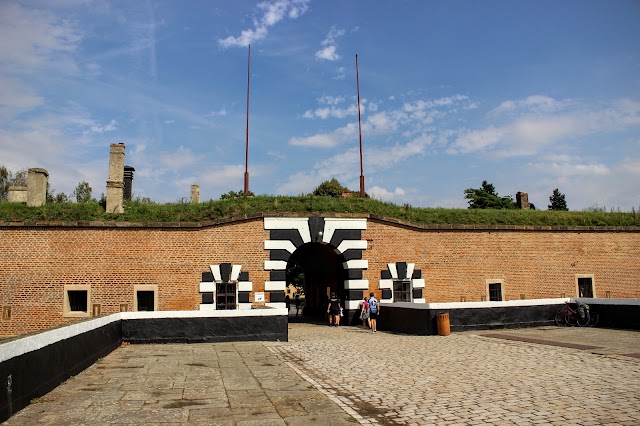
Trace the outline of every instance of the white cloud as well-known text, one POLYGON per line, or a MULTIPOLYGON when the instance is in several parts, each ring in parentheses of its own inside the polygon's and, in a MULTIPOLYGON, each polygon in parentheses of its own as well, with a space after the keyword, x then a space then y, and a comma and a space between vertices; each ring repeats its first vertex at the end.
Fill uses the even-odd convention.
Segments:
POLYGON ((371 197, 377 199, 385 201, 392 201, 405 196, 407 192, 403 189, 397 186, 393 191, 389 191, 386 189, 378 186, 374 186, 366 191, 371 197))
POLYGON ((75 70, 75 65, 69 58, 68 54, 75 51, 82 37, 80 33, 71 21, 58 18, 52 14, 41 10, 28 10, 13 2, 0 2, 0 63, 6 73, 9 69, 15 73, 22 69, 31 69, 44 66, 55 68, 69 67, 75 70))
POLYGON ((227 115, 227 111, 225 107, 224 107, 217 111, 213 111, 208 114, 208 116, 212 117, 225 116, 227 115))
POLYGON ((317 99, 317 100, 320 104, 329 105, 337 105, 344 102, 345 101, 345 97, 341 96, 323 96, 317 99))
MULTIPOLYGON (((307 110, 303 115, 304 118, 318 118, 322 119, 333 118, 344 118, 348 116, 357 116, 357 105, 353 104, 345 108, 337 108, 334 106, 329 107, 319 108, 315 110, 307 110)), ((364 110, 364 104, 361 104, 361 112, 365 111, 364 110)))
POLYGON ((320 44, 324 47, 315 53, 316 58, 321 60, 336 61, 342 57, 337 53, 337 44, 336 42, 339 37, 343 36, 346 32, 345 30, 332 26, 329 31, 326 37, 320 44))
POLYGON ((336 52, 336 46, 328 46, 316 52, 315 56, 317 57, 315 58, 331 61, 335 61, 339 59, 340 59, 340 57, 336 52))
POLYGON ((576 138, 605 132, 618 131, 640 124, 640 103, 626 99, 602 106, 580 105, 570 101, 558 101, 544 97, 530 97, 522 101, 504 101, 498 108, 504 111, 509 110, 514 111, 533 106, 530 110, 512 118, 503 125, 497 126, 493 124, 483 129, 463 131, 447 150, 450 154, 486 151, 502 157, 532 155, 538 153, 542 148, 555 143, 571 140, 576 138))
POLYGON ((257 7, 262 14, 260 18, 254 19, 253 28, 242 30, 240 35, 237 37, 230 36, 224 39, 219 39, 218 43, 222 48, 239 47, 245 47, 254 42, 265 38, 268 34, 268 29, 286 18, 292 19, 296 19, 306 13, 309 7, 309 0, 277 0, 273 1, 265 1, 258 4, 257 7))
MULTIPOLYGON (((438 117, 442 117, 461 106, 468 104, 468 97, 461 95, 455 95, 450 97, 427 100, 420 100, 413 103, 405 103, 398 109, 386 111, 377 111, 367 117, 362 124, 363 138, 375 136, 392 134, 403 129, 408 136, 420 134, 438 117)), ((337 146, 358 137, 358 127, 356 122, 351 122, 332 131, 319 133, 311 136, 290 138, 290 145, 326 148, 337 146)), ((303 116, 307 118, 344 118, 357 115, 357 107, 355 104, 345 109, 326 107, 306 111, 303 116)), ((361 105, 363 113, 366 102, 365 99, 361 105)), ((375 110, 379 109, 376 103, 375 110)))
POLYGON ((44 104, 44 99, 40 96, 31 88, 23 84, 18 80, 11 78, 5 78, 0 75, 0 118, 8 120, 24 111, 27 111, 33 108, 44 104))
POLYGON ((345 79, 346 75, 346 68, 344 67, 339 67, 336 69, 336 73, 332 79, 336 80, 340 80, 345 79))
POLYGON ((161 153, 158 157, 159 162, 167 168, 171 170, 175 171, 194 165, 201 157, 201 156, 194 154, 191 149, 181 146, 176 150, 177 151, 161 153))
POLYGON ((573 102, 569 100, 559 101, 550 97, 542 95, 533 95, 521 100, 508 100, 503 102, 495 109, 489 112, 489 116, 496 116, 507 113, 528 112, 541 112, 545 113, 552 112, 565 108, 573 102))
POLYGON ((622 164, 621 166, 623 170, 631 174, 640 176, 640 158, 635 158, 631 159, 625 159, 622 164))
POLYGON ((90 126, 90 130, 92 133, 96 133, 101 134, 107 132, 114 131, 118 129, 116 120, 111 120, 107 125, 103 126, 96 125, 90 126))

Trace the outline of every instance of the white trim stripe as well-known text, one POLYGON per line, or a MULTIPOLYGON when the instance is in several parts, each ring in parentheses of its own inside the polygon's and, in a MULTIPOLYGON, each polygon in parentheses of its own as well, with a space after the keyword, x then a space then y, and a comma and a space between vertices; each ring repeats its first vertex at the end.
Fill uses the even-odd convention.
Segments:
POLYGON ((290 253, 295 252, 296 248, 292 242, 288 240, 265 240, 264 245, 264 250, 285 250, 290 253))
POLYGON ((411 280, 415 266, 415 263, 407 263, 407 267, 406 278, 411 280))
POLYGON ((398 275, 397 270, 396 263, 388 263, 387 265, 393 279, 398 279, 398 275))
POLYGON ((219 263, 218 265, 210 265, 210 268, 214 278, 214 281, 219 282, 221 282, 222 281, 219 263))
POLYGON ((425 283, 424 279, 420 278, 421 279, 413 279, 412 282, 412 287, 415 288, 423 288, 425 287, 425 283))
POLYGON ((250 281, 239 281, 238 284, 238 291, 252 291, 252 282, 250 281))
POLYGON ((298 231, 304 243, 311 242, 311 239, 308 222, 308 218, 264 218, 264 226, 266 230, 287 229, 294 229, 298 231))
POLYGON ((323 235, 323 242, 330 243, 334 233, 336 229, 357 230, 367 230, 367 223, 366 219, 348 218, 325 218, 324 224, 325 223, 323 235))
POLYGON ((393 280, 391 279, 380 279, 379 282, 379 288, 382 289, 392 289, 393 287, 393 280))
POLYGON ((348 262, 343 262, 343 266, 349 269, 367 269, 368 267, 368 260, 364 259, 354 259, 350 260, 346 261, 348 262))
POLYGON ((336 249, 341 253, 345 253, 344 252, 350 249, 357 249, 366 250, 367 248, 367 241, 365 240, 343 240, 336 249))
POLYGON ((270 261, 265 261, 265 270, 286 270, 287 262, 278 260, 279 261, 274 261, 268 260, 270 261))
POLYGON ((361 300, 347 300, 346 302, 345 300, 345 305, 346 309, 351 310, 357 310, 360 306, 361 300))
POLYGON ((265 281, 264 286, 265 291, 284 291, 286 288, 286 281, 265 281))
POLYGON ((346 280, 345 279, 344 284, 345 289, 350 290, 364 289, 368 289, 369 287, 369 280, 346 280))
POLYGON ((199 291, 200 293, 207 292, 215 292, 216 284, 215 282, 201 282, 199 286, 199 291))
POLYGON ((265 307, 266 306, 273 308, 281 309, 286 311, 286 303, 284 302, 268 302, 270 303, 265 303, 265 307))
POLYGON ((232 269, 230 277, 230 281, 237 281, 242 267, 241 265, 232 265, 232 269))

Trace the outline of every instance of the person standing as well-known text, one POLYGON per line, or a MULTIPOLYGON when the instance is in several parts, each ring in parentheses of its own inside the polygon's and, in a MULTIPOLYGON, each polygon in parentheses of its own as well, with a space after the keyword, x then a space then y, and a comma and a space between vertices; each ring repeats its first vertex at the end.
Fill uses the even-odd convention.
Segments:
POLYGON ((368 301, 369 307, 369 314, 370 318, 369 319, 370 327, 373 333, 377 332, 377 318, 379 314, 380 310, 379 301, 375 297, 373 292, 371 292, 370 297, 368 301))
POLYGON ((290 304, 291 300, 289 295, 287 294, 285 298, 285 302, 286 308, 289 314, 290 304))
POLYGON ((331 292, 329 302, 327 308, 327 312, 329 315, 329 326, 339 326, 340 318, 340 311, 342 308, 340 302, 335 293, 336 292, 331 292))
POLYGON ((362 328, 365 329, 368 327, 370 327, 369 322, 369 304, 367 300, 367 296, 365 295, 361 303, 361 311, 360 318, 362 321, 362 328))
POLYGON ((295 296, 296 315, 296 319, 298 316, 300 305, 300 299, 299 294, 296 293, 295 296))

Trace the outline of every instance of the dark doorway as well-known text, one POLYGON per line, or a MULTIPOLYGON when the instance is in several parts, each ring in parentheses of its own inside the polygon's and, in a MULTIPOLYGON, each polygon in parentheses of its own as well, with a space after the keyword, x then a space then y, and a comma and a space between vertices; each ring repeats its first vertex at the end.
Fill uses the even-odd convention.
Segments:
POLYGON ((137 311, 154 311, 155 303, 155 291, 143 291, 139 290, 137 293, 137 311))
POLYGON ((578 278, 578 297, 593 298, 593 284, 591 278, 584 278, 580 277, 582 278, 578 278))
POLYGON ((332 246, 324 243, 308 243, 301 246, 290 256, 287 267, 287 283, 293 283, 302 271, 304 277, 303 281, 304 293, 304 308, 303 312, 305 319, 314 320, 324 320, 330 292, 336 292, 344 307, 345 294, 344 283, 347 275, 342 263, 346 262, 344 255, 336 253, 332 246))

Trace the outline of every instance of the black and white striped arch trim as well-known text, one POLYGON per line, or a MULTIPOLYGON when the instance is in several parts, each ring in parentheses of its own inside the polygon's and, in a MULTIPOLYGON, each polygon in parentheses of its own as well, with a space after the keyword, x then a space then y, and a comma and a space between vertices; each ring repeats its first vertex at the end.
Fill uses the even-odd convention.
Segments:
POLYGON ((425 303, 425 299, 423 295, 423 290, 426 285, 422 276, 421 270, 415 268, 415 263, 399 262, 387 264, 388 270, 381 270, 381 278, 379 282, 379 287, 382 291, 382 302, 393 302, 393 282, 401 280, 404 281, 411 281, 412 295, 412 303, 425 303))
POLYGON ((302 245, 315 242, 331 245, 335 252, 344 256, 345 261, 343 265, 347 273, 348 278, 344 283, 345 293, 345 309, 356 309, 362 298, 362 290, 369 290, 369 281, 362 279, 364 270, 368 269, 368 261, 362 258, 363 250, 367 250, 367 241, 362 239, 362 231, 366 229, 367 223, 366 219, 354 218, 332 218, 312 217, 310 218, 264 218, 264 229, 270 231, 269 240, 265 240, 264 249, 270 251, 269 261, 265 261, 265 270, 270 271, 270 280, 265 282, 265 292, 270 292, 271 303, 266 305, 277 307, 284 307, 284 292, 286 285, 286 269, 289 258, 302 245))
POLYGON ((200 305, 200 310, 205 311, 216 310, 215 296, 217 283, 230 283, 237 282, 236 291, 237 309, 251 309, 251 303, 249 299, 249 295, 252 290, 252 283, 249 279, 249 273, 241 271, 242 265, 233 265, 230 263, 222 263, 217 265, 210 265, 210 272, 202 272, 202 280, 199 285, 199 291, 202 297, 202 301, 200 305))

